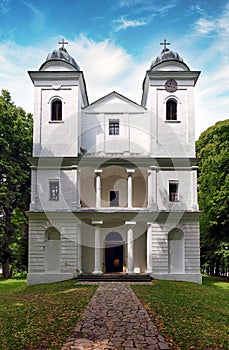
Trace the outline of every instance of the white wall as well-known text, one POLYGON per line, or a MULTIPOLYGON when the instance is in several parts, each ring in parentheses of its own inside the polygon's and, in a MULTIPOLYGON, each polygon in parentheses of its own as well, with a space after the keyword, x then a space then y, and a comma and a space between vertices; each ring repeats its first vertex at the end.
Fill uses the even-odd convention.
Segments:
POLYGON ((166 211, 174 210, 172 211, 180 210, 178 211, 192 210, 193 198, 193 191, 192 193, 193 183, 192 174, 190 170, 176 170, 172 171, 166 170, 159 170, 157 176, 157 200, 158 210, 168 210, 166 211), (174 181, 178 181, 178 202, 169 202, 169 180, 174 181))

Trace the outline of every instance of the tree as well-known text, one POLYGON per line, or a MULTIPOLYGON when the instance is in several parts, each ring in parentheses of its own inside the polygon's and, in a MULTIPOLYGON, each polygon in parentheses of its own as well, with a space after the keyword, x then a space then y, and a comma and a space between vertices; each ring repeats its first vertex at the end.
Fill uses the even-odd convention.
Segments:
POLYGON ((31 154, 32 146, 32 115, 27 113, 20 107, 16 107, 11 100, 10 92, 3 90, 0 96, 0 184, 0 233, 1 255, 3 270, 3 277, 7 279, 10 275, 10 262, 12 258, 12 252, 15 248, 16 241, 21 241, 25 232, 26 222, 24 211, 28 209, 30 193, 30 170, 27 158, 31 154))
POLYGON ((209 269, 209 273, 219 275, 225 268, 225 260, 227 266, 227 249, 229 249, 229 120, 225 120, 217 123, 209 128, 201 134, 196 144, 197 154, 199 161, 198 179, 199 201, 200 208, 203 212, 200 220, 201 242, 201 264, 209 269))

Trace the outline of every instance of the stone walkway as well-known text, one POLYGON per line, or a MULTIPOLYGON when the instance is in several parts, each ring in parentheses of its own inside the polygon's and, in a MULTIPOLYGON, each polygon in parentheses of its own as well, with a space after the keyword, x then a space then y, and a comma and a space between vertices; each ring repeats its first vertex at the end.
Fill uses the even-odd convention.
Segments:
POLYGON ((166 343, 164 337, 159 334, 151 318, 134 293, 128 283, 107 282, 105 283, 100 283, 98 289, 87 307, 77 323, 74 331, 63 346, 61 350, 78 350, 89 349, 106 350, 122 349, 124 350, 139 349, 157 350, 170 349, 166 343))

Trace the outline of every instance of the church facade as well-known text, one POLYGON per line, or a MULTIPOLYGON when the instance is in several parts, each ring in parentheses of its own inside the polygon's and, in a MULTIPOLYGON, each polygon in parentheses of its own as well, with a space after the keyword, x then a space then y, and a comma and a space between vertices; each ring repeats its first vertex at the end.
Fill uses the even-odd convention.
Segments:
POLYGON ((29 259, 28 284, 33 284, 60 281, 73 278, 82 273, 89 273, 97 275, 108 273, 131 274, 150 274, 153 278, 196 282, 201 283, 199 247, 199 213, 197 199, 197 161, 195 155, 195 136, 194 91, 200 72, 190 70, 179 54, 167 48, 165 43, 162 51, 152 63, 144 78, 141 105, 136 103, 114 91, 89 105, 84 75, 75 60, 69 55, 63 43, 62 47, 50 53, 38 71, 29 71, 35 89, 33 155, 30 160, 32 177, 30 210, 28 214, 29 220, 29 259))

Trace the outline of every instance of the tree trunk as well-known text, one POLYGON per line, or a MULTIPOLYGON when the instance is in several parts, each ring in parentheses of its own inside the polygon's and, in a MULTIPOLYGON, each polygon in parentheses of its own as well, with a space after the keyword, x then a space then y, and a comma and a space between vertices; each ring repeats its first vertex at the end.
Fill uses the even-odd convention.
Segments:
POLYGON ((214 268, 214 260, 213 258, 210 262, 210 275, 213 276, 214 276, 214 271, 215 273, 214 268))
POLYGON ((2 277, 5 279, 7 279, 11 277, 10 274, 10 269, 9 265, 10 257, 9 252, 8 254, 4 254, 3 261, 3 270, 2 277))
POLYGON ((220 262, 218 256, 216 259, 216 263, 215 276, 218 276, 216 277, 220 276, 220 262))

